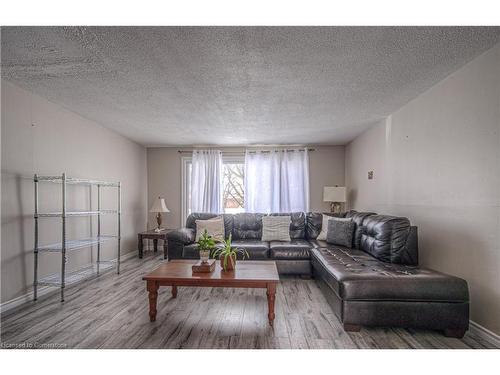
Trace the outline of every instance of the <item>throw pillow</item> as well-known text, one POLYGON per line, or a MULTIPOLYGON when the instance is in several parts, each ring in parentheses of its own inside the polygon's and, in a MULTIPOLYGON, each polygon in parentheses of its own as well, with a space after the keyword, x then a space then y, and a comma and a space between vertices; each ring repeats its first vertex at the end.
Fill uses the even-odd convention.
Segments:
POLYGON ((195 241, 197 242, 206 229, 208 233, 216 242, 223 242, 225 237, 224 228, 224 220, 222 216, 218 216, 211 219, 205 220, 196 220, 196 236, 195 241))
POLYGON ((262 219, 262 241, 291 241, 289 232, 291 221, 291 216, 264 216, 262 219))
POLYGON ((323 213, 322 218, 322 224, 321 231, 317 237, 316 239, 318 240, 327 241, 328 224, 329 220, 334 219, 344 221, 352 221, 352 219, 348 218, 337 218, 333 216, 325 215, 323 213))
POLYGON ((351 220, 339 220, 335 218, 328 221, 327 242, 334 245, 344 246, 350 248, 352 245, 353 235, 355 227, 355 223, 351 220))

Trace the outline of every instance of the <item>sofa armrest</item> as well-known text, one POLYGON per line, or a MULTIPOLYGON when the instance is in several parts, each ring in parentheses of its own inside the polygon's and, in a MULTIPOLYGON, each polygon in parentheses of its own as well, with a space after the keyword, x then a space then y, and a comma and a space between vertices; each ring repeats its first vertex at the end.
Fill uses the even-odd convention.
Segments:
POLYGON ((167 233, 167 240, 169 241, 173 241, 182 243, 186 245, 186 244, 190 244, 194 242, 195 240, 195 230, 190 228, 181 228, 167 233))

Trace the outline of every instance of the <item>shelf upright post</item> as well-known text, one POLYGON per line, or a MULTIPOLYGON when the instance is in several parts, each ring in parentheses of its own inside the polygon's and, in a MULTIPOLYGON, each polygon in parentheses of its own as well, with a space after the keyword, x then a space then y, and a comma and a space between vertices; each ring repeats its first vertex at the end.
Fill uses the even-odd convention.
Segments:
POLYGON ((33 300, 36 301, 37 299, 38 275, 38 235, 39 237, 38 230, 38 175, 34 173, 34 267, 33 290, 33 300))
POLYGON ((121 182, 118 182, 118 206, 117 211, 118 225, 117 242, 118 240, 117 255, 117 274, 121 273, 120 272, 120 261, 121 241, 121 182))
POLYGON ((97 246, 97 263, 96 265, 97 275, 99 275, 100 259, 100 247, 101 227, 101 186, 99 183, 97 186, 97 208, 98 212, 97 233, 97 241, 98 239, 97 246))
POLYGON ((61 302, 64 302, 65 275, 66 257, 66 175, 64 172, 62 175, 62 232, 61 255, 61 302))

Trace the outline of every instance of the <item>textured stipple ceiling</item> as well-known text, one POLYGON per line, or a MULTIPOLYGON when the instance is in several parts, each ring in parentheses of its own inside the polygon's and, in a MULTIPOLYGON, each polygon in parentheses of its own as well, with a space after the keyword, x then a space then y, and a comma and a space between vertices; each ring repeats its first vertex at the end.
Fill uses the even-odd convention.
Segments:
POLYGON ((500 40, 500 27, 2 27, 1 58, 2 77, 144 145, 175 145, 210 144, 217 145, 280 144, 345 144, 372 124, 388 115, 492 46, 500 40))

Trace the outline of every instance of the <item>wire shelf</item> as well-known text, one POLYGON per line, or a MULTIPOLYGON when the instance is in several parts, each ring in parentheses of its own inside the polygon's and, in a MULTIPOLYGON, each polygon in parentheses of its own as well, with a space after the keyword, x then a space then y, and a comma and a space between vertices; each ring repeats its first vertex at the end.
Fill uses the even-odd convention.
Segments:
MULTIPOLYGON (((93 264, 88 266, 71 271, 67 271, 65 275, 65 286, 77 283, 84 280, 92 278, 97 276, 97 264, 93 264)), ((45 277, 38 280, 38 285, 57 286, 61 286, 61 273, 56 273, 45 277)), ((99 267, 99 273, 108 271, 116 266, 116 261, 98 261, 99 267)))
MULTIPOLYGON (((99 244, 119 237, 117 236, 113 236, 104 236, 73 240, 67 240, 65 243, 66 251, 70 251, 99 244)), ((38 251, 43 252, 62 252, 62 243, 55 243, 38 247, 38 251)))
POLYGON ((37 301, 37 285, 60 286, 61 302, 64 301, 64 285, 76 283, 96 275, 98 271, 106 271, 116 265, 116 273, 120 273, 121 224, 121 183, 89 179, 72 178, 63 173, 56 176, 34 174, 34 270, 33 299, 37 301), (90 248, 96 244, 97 259, 100 259, 101 249, 100 244, 116 238, 117 248, 117 257, 115 261, 98 261, 91 265, 72 271, 66 271, 66 253, 77 249, 90 248), (91 195, 94 191, 93 186, 97 186, 97 210, 92 210, 92 206, 85 210, 67 210, 67 184, 88 186, 91 195), (88 238, 67 240, 67 217, 91 217, 97 215, 97 236, 88 238), (62 189, 60 191, 62 202, 60 209, 52 212, 39 212, 39 182, 49 182, 60 184, 62 189), (61 218, 61 242, 47 245, 39 246, 39 219, 48 217, 61 218), (61 272, 38 279, 38 262, 40 253, 57 253, 61 255, 61 272), (117 209, 101 209, 101 187, 117 187, 117 209), (101 235, 101 219, 103 214, 116 214, 117 224, 117 235, 101 235))
MULTIPOLYGON (((111 187, 119 187, 120 183, 118 182, 101 181, 99 180, 83 179, 66 177, 66 184, 93 185, 97 185, 111 187)), ((37 181, 41 182, 45 182, 62 183, 62 175, 56 176, 41 176, 37 176, 37 181)))
MULTIPOLYGON (((99 211, 68 211, 66 212, 66 216, 95 216, 101 214, 116 214, 119 212, 116 210, 101 210, 99 211)), ((43 217, 63 217, 62 212, 58 211, 60 212, 51 212, 39 213, 34 216, 43 217)))

